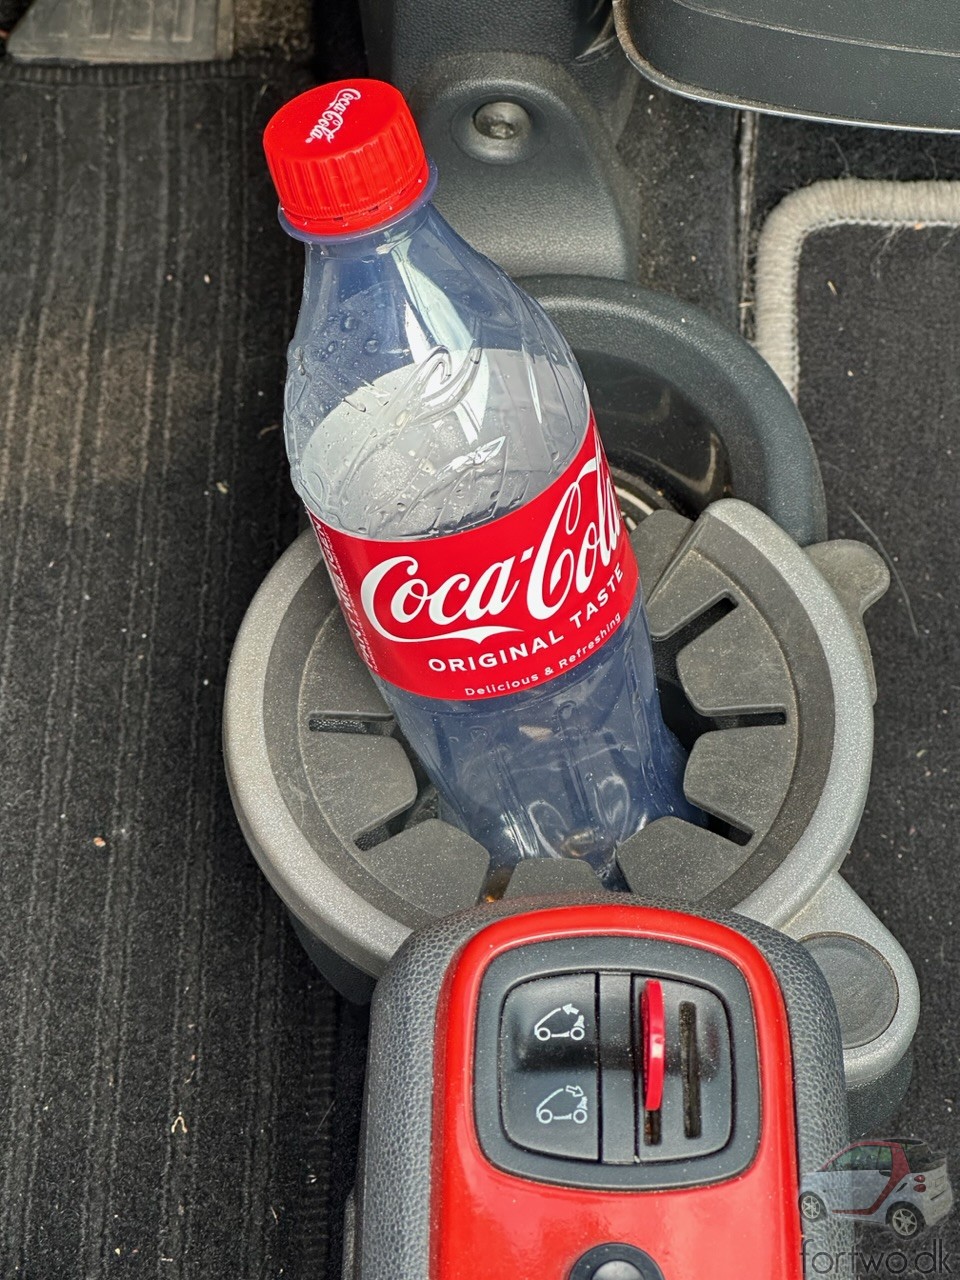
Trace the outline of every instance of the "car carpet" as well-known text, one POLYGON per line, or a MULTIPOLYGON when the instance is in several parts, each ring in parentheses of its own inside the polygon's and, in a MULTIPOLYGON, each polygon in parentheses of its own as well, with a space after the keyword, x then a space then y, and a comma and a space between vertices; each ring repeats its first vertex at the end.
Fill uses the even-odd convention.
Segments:
MULTIPOLYGON (((834 182, 821 184, 825 195, 848 211, 845 219, 817 215, 820 222, 801 237, 795 294, 782 305, 794 307, 795 359, 783 343, 770 343, 766 315, 757 333, 762 346, 782 362, 785 379, 799 369, 799 404, 818 451, 828 496, 831 536, 862 539, 881 552, 893 572, 889 592, 866 616, 878 683, 874 768, 864 818, 842 873, 906 949, 918 973, 922 997, 912 1083, 892 1127, 894 1134, 915 1135, 948 1155, 948 1167, 956 1168, 960 1154, 957 1080, 960 1009, 955 981, 960 975, 960 861, 957 852, 960 727, 957 637, 960 632, 960 594, 956 566, 956 528, 960 507, 960 363, 960 216, 960 185, 862 183, 856 199, 834 182), (869 186, 883 187, 881 204, 897 209, 898 223, 859 224, 850 220, 850 208, 873 203, 869 186), (954 225, 936 225, 930 209, 943 221, 942 203, 955 206, 954 225)), ((890 156, 911 172, 921 169, 916 152, 944 148, 944 139, 915 139, 912 153, 892 138, 890 156)), ((936 1229, 949 1258, 958 1259, 960 1224, 955 1214, 936 1229)), ((809 145, 821 153, 825 127, 809 126, 809 145)), ((872 138, 868 154, 853 172, 875 174, 872 138)), ((802 193, 810 208, 820 203, 817 187, 802 193)), ((851 131, 850 155, 856 158, 857 131, 851 131)))
MULTIPOLYGON (((306 962, 241 841, 219 768, 219 706, 229 645, 257 583, 295 530, 278 424, 283 354, 299 292, 300 256, 277 233, 257 135, 273 108, 310 81, 285 64, 156 69, 32 69, 1 66, 0 223, 5 229, 0 297, 4 360, 0 438, 0 797, 5 873, 0 891, 0 1085, 4 1094, 2 1274, 94 1278, 122 1261, 134 1273, 191 1276, 336 1274, 339 1210, 353 1174, 366 1018, 336 1000, 306 962)), ((949 645, 958 617, 948 538, 956 502, 952 417, 956 255, 950 230, 891 239, 861 227, 813 237, 800 269, 801 400, 823 459, 835 533, 878 538, 904 578, 869 617, 880 686, 876 767, 864 824, 844 872, 912 954, 924 987, 915 1079, 900 1125, 956 1151, 952 822, 955 755, 949 645)), ((742 261, 760 218, 789 190, 822 176, 953 177, 960 166, 956 141, 770 119, 738 134, 734 114, 681 102, 643 84, 621 152, 636 171, 644 215, 640 277, 732 319, 733 203, 740 199, 742 261), (649 147, 679 131, 698 145, 689 173, 676 164, 643 187, 649 147), (694 172, 711 167, 704 200, 694 172)), ((748 329, 751 290, 745 275, 739 296, 748 329)))
POLYGON ((251 595, 297 527, 279 423, 285 348, 299 299, 303 251, 280 233, 259 142, 270 112, 311 79, 287 62, 153 68, 42 68, 0 64, 0 226, 4 228, 0 290, 0 819, 4 865, 0 891, 0 1274, 41 1280, 88 1280, 117 1271, 174 1277, 322 1276, 336 1267, 337 1218, 343 1198, 332 1155, 356 1144, 357 1085, 337 1090, 343 1054, 363 1061, 362 1031, 308 962, 245 845, 232 810, 220 758, 220 709, 230 645, 251 595))

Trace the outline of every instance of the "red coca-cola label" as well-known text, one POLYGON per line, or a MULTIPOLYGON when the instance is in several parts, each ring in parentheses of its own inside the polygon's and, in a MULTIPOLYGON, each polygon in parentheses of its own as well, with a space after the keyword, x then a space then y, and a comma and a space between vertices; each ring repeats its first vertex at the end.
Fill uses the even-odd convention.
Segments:
POLYGON ((538 686, 573 669, 600 649, 627 617, 638 587, 638 570, 592 414, 584 442, 563 475, 521 508, 475 529, 426 540, 371 540, 344 533, 310 515, 332 579, 360 655, 375 674, 409 692, 441 699, 468 700, 505 695, 538 686))

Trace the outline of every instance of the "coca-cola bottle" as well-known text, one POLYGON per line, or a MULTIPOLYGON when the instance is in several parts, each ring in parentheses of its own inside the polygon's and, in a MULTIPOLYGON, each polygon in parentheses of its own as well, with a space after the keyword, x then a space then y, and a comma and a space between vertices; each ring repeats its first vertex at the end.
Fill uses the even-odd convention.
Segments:
POLYGON ((439 792, 442 813, 487 846, 495 871, 530 855, 586 858, 611 883, 616 881, 615 847, 647 822, 669 813, 698 820, 682 793, 683 752, 661 717, 636 561, 623 523, 580 370, 564 338, 536 303, 454 232, 429 201, 436 178, 403 97, 386 83, 361 78, 317 87, 286 104, 269 122, 263 140, 286 231, 307 246, 302 308, 288 354, 284 428, 294 484, 310 515, 353 638, 407 740, 439 792))

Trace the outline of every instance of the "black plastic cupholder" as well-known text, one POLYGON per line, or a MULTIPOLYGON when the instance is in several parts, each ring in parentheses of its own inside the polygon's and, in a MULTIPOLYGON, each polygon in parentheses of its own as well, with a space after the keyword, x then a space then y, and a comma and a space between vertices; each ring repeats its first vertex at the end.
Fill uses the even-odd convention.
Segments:
MULTIPOLYGON (((616 466, 644 585, 665 715, 691 752, 685 775, 686 794, 712 819, 708 829, 667 817, 650 824, 618 849, 619 868, 635 894, 712 909, 734 909, 819 947, 828 981, 841 994, 853 974, 868 974, 889 1013, 867 1026, 845 1025, 845 1068, 851 1090, 872 1087, 902 1066, 917 1022, 916 976, 901 947, 837 873, 860 821, 869 778, 875 684, 861 613, 885 590, 889 576, 877 553, 857 542, 826 543, 823 490, 810 439, 786 389, 746 342, 693 307, 613 281, 552 278, 524 282, 560 325, 581 362, 609 455, 616 466), (814 940, 842 937, 842 947, 814 940)), ((270 572, 244 620, 233 654, 223 715, 227 775, 246 840, 286 905, 305 948, 338 989, 361 999, 411 930, 475 904, 489 883, 487 850, 437 815, 421 772, 399 739, 379 693, 353 649, 312 534, 304 534, 270 572)), ((504 889, 508 896, 603 892, 590 867, 570 859, 521 862, 504 889)))
POLYGON ((742 337, 690 304, 618 281, 575 277, 535 277, 520 281, 564 332, 581 365, 611 464, 626 481, 625 509, 630 519, 630 477, 639 477, 638 505, 669 506, 693 518, 718 498, 737 496, 765 512, 803 547, 827 537, 825 496, 815 452, 797 407, 776 374, 742 337))

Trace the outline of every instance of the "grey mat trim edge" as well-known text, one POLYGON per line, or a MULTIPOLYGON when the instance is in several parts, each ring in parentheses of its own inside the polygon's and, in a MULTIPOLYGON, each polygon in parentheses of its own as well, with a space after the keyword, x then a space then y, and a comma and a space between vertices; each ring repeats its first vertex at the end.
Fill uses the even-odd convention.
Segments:
POLYGON ((847 178, 820 181, 787 196, 768 216, 758 241, 755 290, 755 347, 776 372, 796 401, 800 377, 797 300, 800 259, 807 237, 833 225, 914 226, 948 226, 960 224, 960 182, 948 181, 897 182, 847 178))

